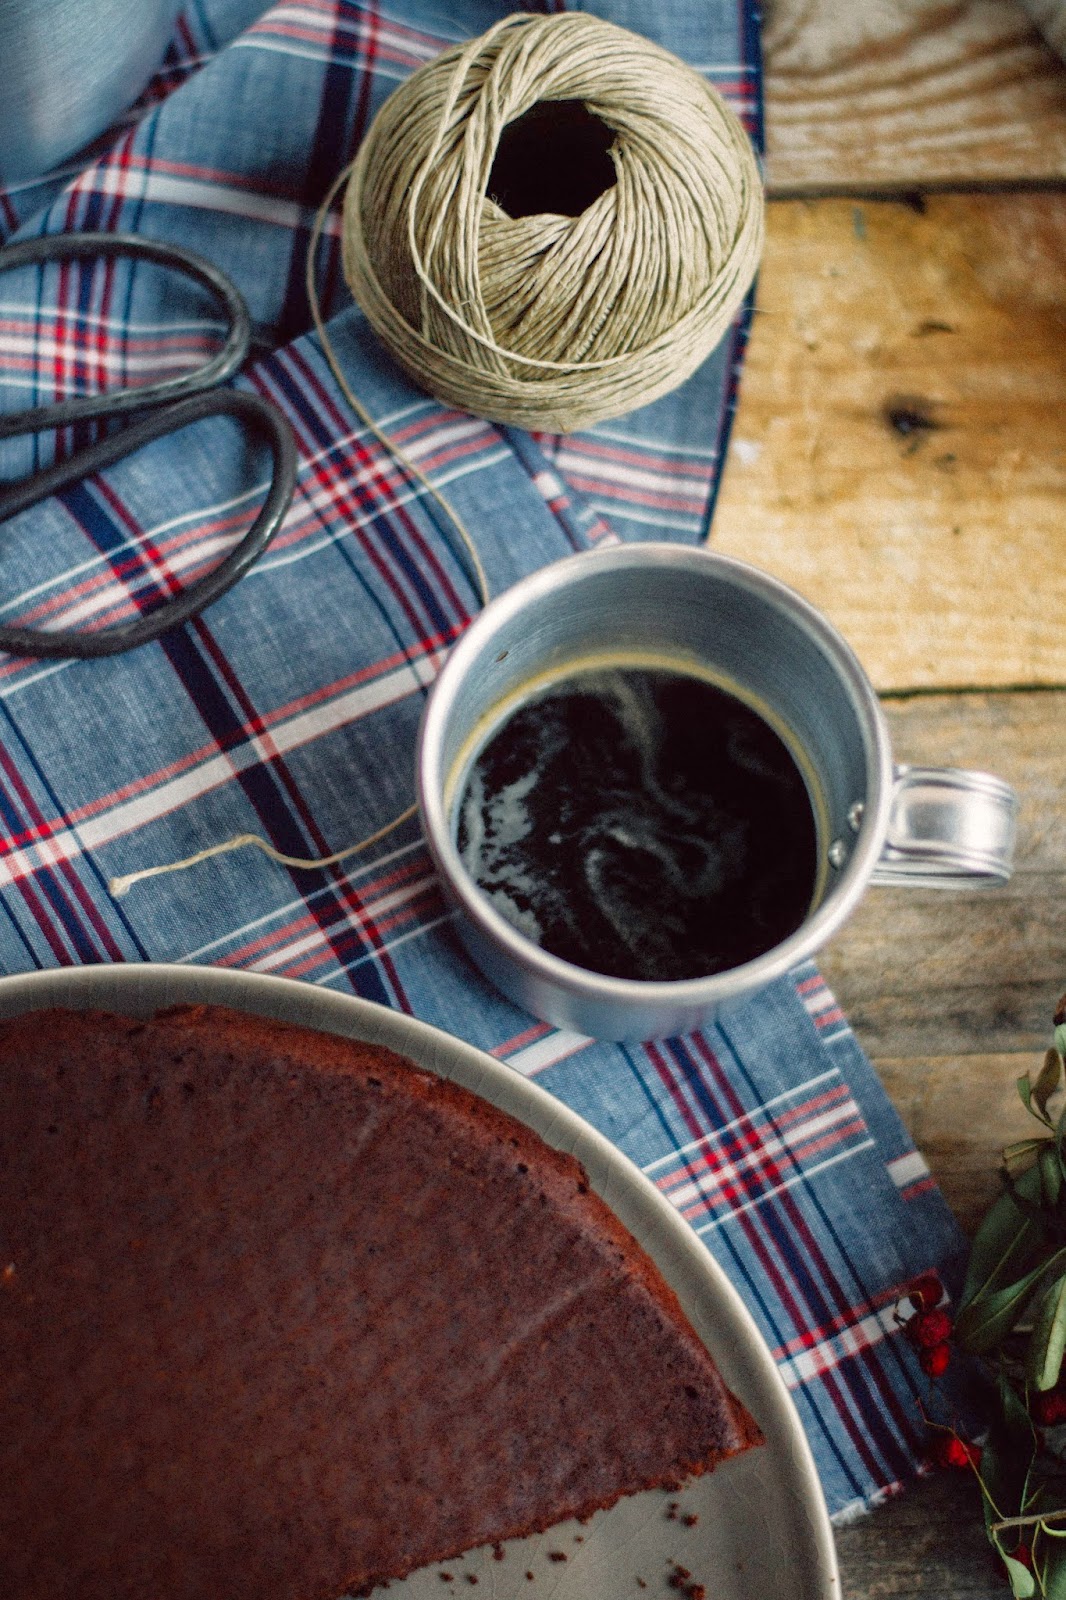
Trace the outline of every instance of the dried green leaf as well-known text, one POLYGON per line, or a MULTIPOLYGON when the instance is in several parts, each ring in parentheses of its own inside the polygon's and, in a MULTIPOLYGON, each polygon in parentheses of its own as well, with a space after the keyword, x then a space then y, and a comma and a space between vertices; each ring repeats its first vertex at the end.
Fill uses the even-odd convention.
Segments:
MULTIPOLYGON (((1023 1214, 1012 1193, 1006 1193, 995 1201, 986 1215, 974 1239, 960 1305, 964 1309, 980 1295, 1019 1277, 1034 1265, 1039 1256, 1044 1237, 1043 1231, 1034 1219, 1023 1214)), ((1039 1170, 1035 1166, 1018 1178, 1015 1187, 1021 1197, 1037 1203, 1043 1195, 1039 1170)))
POLYGON ((1010 1331, 1041 1281, 1055 1268, 1066 1262, 1066 1250, 1060 1250, 1015 1281, 997 1289, 985 1289, 960 1312, 955 1324, 955 1337, 960 1346, 975 1354, 984 1354, 994 1349, 1010 1331))
POLYGON ((1015 1600, 1029 1600, 1036 1592, 1036 1580, 1032 1571, 999 1548, 999 1553, 1005 1568, 1015 1600))
MULTIPOLYGON (((1036 1442, 1035 1426, 1024 1401, 1013 1383, 1003 1370, 999 1372, 997 1380, 997 1388, 1003 1429, 1013 1448, 1027 1449, 1031 1454, 1036 1442)), ((1024 1509, 1025 1495, 1023 1490, 1022 1503, 1020 1509, 1024 1509)))
POLYGON ((1003 1149, 1002 1158, 1005 1168, 1012 1179, 1016 1180, 1033 1166, 1038 1158, 1042 1149, 1047 1148, 1054 1154, 1054 1144, 1051 1139, 1043 1137, 1032 1137, 1014 1142, 1003 1149))
POLYGON ((1062 1058, 1056 1048, 1049 1048, 1046 1053, 1042 1067, 1035 1084, 1032 1088, 1032 1101, 1037 1105, 1045 1120, 1050 1124, 1047 1108, 1048 1100, 1059 1086, 1062 1075, 1062 1058))
POLYGON ((1066 1544, 1056 1542, 1048 1547, 1047 1556, 1042 1575, 1046 1600, 1066 1600, 1066 1544))
POLYGON ((1060 1155, 1053 1141, 1043 1141, 1044 1147, 1038 1154, 1044 1201, 1048 1208, 1053 1209, 1057 1206, 1063 1183, 1063 1171, 1060 1155))
POLYGON ((1066 1273, 1052 1283, 1043 1295, 1028 1346, 1027 1371, 1030 1382, 1040 1391, 1051 1390, 1058 1380, 1066 1341, 1066 1273))

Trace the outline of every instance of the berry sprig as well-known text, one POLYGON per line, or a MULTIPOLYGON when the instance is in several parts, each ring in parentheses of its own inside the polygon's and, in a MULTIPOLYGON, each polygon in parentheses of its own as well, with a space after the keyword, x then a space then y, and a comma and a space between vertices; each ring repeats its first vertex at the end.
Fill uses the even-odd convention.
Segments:
POLYGON ((944 1375, 958 1351, 977 1358, 987 1374, 990 1399, 987 1435, 979 1448, 954 1427, 930 1423, 930 1461, 937 1466, 973 1471, 982 1496, 986 1530, 1017 1600, 1066 1600, 1066 1140, 1066 1097, 1062 1096, 1066 1050, 1066 999, 1063 995, 1054 1014, 1054 1041, 1035 1080, 1020 1077, 1017 1087, 1024 1106, 1041 1126, 1040 1133, 1009 1146, 1003 1153, 1004 1192, 988 1212, 973 1241, 966 1282, 953 1320, 938 1276, 927 1272, 908 1287, 896 1314, 924 1372, 934 1381, 944 1375))

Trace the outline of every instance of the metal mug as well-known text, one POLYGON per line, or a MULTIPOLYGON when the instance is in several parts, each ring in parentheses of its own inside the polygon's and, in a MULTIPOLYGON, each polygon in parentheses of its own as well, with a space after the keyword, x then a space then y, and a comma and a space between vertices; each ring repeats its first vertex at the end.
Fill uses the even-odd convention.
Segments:
POLYGON ((172 33, 181 0, 0 0, 0 184, 7 186, 28 180, 45 172, 96 137, 135 99, 160 61, 172 33))
POLYGON ((580 553, 541 569, 493 600, 454 647, 429 696, 420 731, 417 762, 419 808, 426 840, 470 955, 502 992, 535 1015, 580 1034, 618 1040, 648 1040, 690 1031, 810 957, 839 928, 871 883, 964 888, 1002 883, 1010 876, 1017 800, 1007 783, 985 773, 893 765, 887 726, 875 692, 854 653, 823 615, 779 581, 745 563, 701 548, 645 542, 580 553), (564 677, 578 663, 623 664, 634 657, 716 677, 787 730, 808 786, 819 839, 821 888, 800 928, 756 959, 703 978, 661 982, 607 976, 577 966, 542 949, 503 918, 466 872, 455 843, 455 812, 466 775, 478 753, 532 683, 564 677))

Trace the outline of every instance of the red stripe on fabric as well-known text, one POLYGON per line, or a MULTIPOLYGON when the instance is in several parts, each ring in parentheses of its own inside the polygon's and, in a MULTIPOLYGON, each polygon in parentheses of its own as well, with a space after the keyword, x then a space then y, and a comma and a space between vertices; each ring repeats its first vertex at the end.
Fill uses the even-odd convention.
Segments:
MULTIPOLYGON (((339 505, 342 499, 354 528, 362 528, 361 544, 402 608, 417 636, 434 630, 432 624, 418 614, 421 608, 406 586, 401 586, 392 563, 370 543, 369 535, 374 531, 338 476, 338 470, 323 463, 311 469, 318 481, 337 488, 339 505)), ((410 541, 424 578, 434 585, 462 628, 469 620, 469 612, 460 599, 448 575, 412 518, 402 507, 396 506, 394 514, 410 541)), ((342 413, 319 381, 310 365, 297 350, 287 351, 288 365, 299 375, 300 387, 314 397, 324 418, 335 433, 351 434, 351 419, 342 413)), ((368 494, 388 484, 388 468, 378 451, 360 443, 353 435, 349 442, 350 452, 368 472, 368 494)), ((289 410, 293 429, 303 436, 303 454, 312 455, 314 447, 307 438, 301 419, 289 410)))
MULTIPOLYGON (((57 892, 85 932, 96 936, 97 952, 102 948, 108 959, 120 962, 123 958, 122 951, 110 934, 105 922, 88 895, 69 861, 61 859, 56 863, 43 865, 37 870, 50 873, 57 892), (83 916, 78 919, 76 907, 80 907, 83 916), (64 892, 64 883, 71 893, 64 892)), ((23 812, 40 825, 45 821, 29 789, 5 747, 0 744, 0 763, 10 789, 23 812)), ((48 929, 53 928, 58 938, 59 932, 25 877, 20 877, 18 886, 50 943, 48 929), (42 922, 42 912, 47 919, 42 922)), ((88 936, 86 942, 92 945, 94 940, 88 936)), ((77 959, 72 952, 71 961, 77 959)))
MULTIPOLYGON (((791 1191, 786 1189, 777 1197, 791 1229, 810 1260, 816 1277, 822 1284, 825 1296, 835 1301, 838 1311, 846 1312, 849 1302, 828 1263, 816 1237, 808 1225, 791 1191)), ((913 1436, 913 1423, 905 1414, 901 1404, 879 1362, 866 1360, 862 1363, 904 1440, 913 1436)), ((698 1054, 708 1066, 718 1092, 735 1108, 734 1115, 742 1111, 742 1106, 716 1056, 703 1036, 698 1033, 692 1037, 698 1054)))
MULTIPOLYGON (((720 1211, 723 1202, 736 1209, 750 1202, 770 1201, 778 1198, 785 1186, 775 1157, 759 1153, 749 1153, 745 1158, 729 1159, 726 1155, 717 1165, 709 1160, 706 1164, 712 1188, 710 1193, 702 1193, 697 1200, 681 1203, 673 1191, 669 1196, 688 1221, 720 1211)), ((858 1117, 847 1124, 785 1147, 789 1157, 799 1169, 802 1163, 866 1131, 865 1123, 858 1117)), ((703 1173, 696 1172, 689 1181, 699 1187, 703 1173)))
POLYGON ((701 489, 705 487, 707 477, 715 471, 714 460, 704 465, 686 462, 675 457, 665 445, 656 450, 636 447, 625 448, 619 445, 582 437, 579 444, 570 443, 565 447, 568 454, 572 454, 583 460, 600 460, 630 464, 641 470, 692 478, 701 489))
POLYGON ((537 1023, 514 1035, 492 1049, 489 1053, 499 1059, 503 1059, 520 1049, 548 1035, 552 1030, 550 1025, 546 1023, 537 1023))
POLYGON ((272 198, 300 205, 304 203, 303 191, 295 185, 286 185, 273 179, 265 186, 262 174, 250 176, 229 170, 193 163, 176 161, 153 154, 150 158, 138 155, 125 165, 124 169, 141 174, 159 173, 177 177, 183 177, 229 189, 241 190, 257 194, 268 194, 272 198))
POLYGON ((823 1028, 846 1020, 843 1011, 836 1005, 824 1011, 818 1012, 813 1019, 817 1028, 823 1028))
MULTIPOLYGON (((736 1219, 794 1326, 802 1327, 812 1320, 803 1312, 790 1284, 788 1270, 783 1261, 779 1264, 763 1233, 748 1214, 742 1213, 736 1219)), ((835 1379, 826 1373, 823 1380, 827 1393, 847 1433, 870 1475, 878 1482, 882 1481, 888 1469, 873 1453, 873 1440, 868 1441, 865 1430, 860 1428, 844 1393, 835 1379)), ((645 1050, 685 1124, 697 1135, 702 1131, 698 1118, 692 1112, 685 1095, 661 1049, 655 1045, 645 1045, 645 1050)), ((725 1095, 731 1109, 740 1103, 727 1085, 725 1095)), ((706 1054, 712 1054, 707 1046, 706 1054)))
MULTIPOLYGON (((361 885, 359 891, 351 884, 340 885, 338 897, 344 905, 359 914, 365 906, 369 906, 401 886, 426 878, 427 882, 419 895, 412 895, 409 903, 414 904, 435 886, 428 878, 430 871, 428 859, 419 859, 368 884, 361 885)), ((316 929, 317 925, 310 911, 306 912, 231 950, 218 964, 239 966, 251 963, 316 929)))
MULTIPOLYGON (((322 31, 293 24, 285 24, 275 21, 268 26, 255 31, 273 37, 314 44, 322 44, 322 31)), ((430 59, 430 52, 403 51, 385 44, 379 44, 374 60, 382 60, 413 71, 430 59)), ((366 71, 366 65, 357 49, 353 49, 349 55, 346 51, 340 58, 340 64, 349 61, 360 65, 366 71)), ((331 64, 338 64, 338 55, 335 51, 330 57, 331 64)))
MULTIPOLYGON (((387 946, 387 939, 403 926, 420 926, 425 919, 425 911, 433 895, 428 890, 422 897, 416 898, 395 913, 380 920, 361 918, 355 931, 364 933, 368 946, 363 959, 389 960, 390 977, 394 975, 387 946)), ((336 953, 326 947, 303 954, 300 958, 281 965, 280 970, 293 979, 304 978, 325 963, 337 962, 336 953)), ((343 964, 344 970, 349 970, 353 963, 347 962, 343 964)), ((321 944, 326 945, 324 936, 321 944)))
POLYGON ((657 493, 605 479, 591 477, 568 465, 564 470, 568 484, 581 493, 594 494, 656 510, 667 510, 696 515, 703 507, 704 495, 689 498, 665 493, 657 493))
POLYGON ((4 236, 16 230, 19 224, 19 218, 7 191, 0 186, 0 219, 4 226, 4 236))
MULTIPOLYGON (((731 1142, 735 1142, 738 1128, 747 1126, 760 1138, 759 1127, 765 1132, 767 1124, 766 1116, 760 1107, 759 1111, 743 1114, 736 1125, 721 1133, 707 1133, 702 1141, 700 1150, 684 1157, 680 1166, 657 1178, 656 1182, 665 1192, 697 1176, 703 1167, 710 1164, 708 1158, 710 1150, 726 1151, 731 1142)), ((775 1118, 779 1128, 793 1125, 798 1120, 807 1119, 832 1106, 846 1103, 851 1097, 847 1085, 842 1083, 806 1101, 801 1101, 775 1118)))
MULTIPOLYGON (((70 811, 63 819, 52 822, 42 821, 39 829, 23 832, 6 843, 0 839, 0 858, 11 849, 21 848, 43 838, 49 838, 66 826, 76 827, 80 823, 104 813, 113 807, 147 792, 213 758, 220 751, 217 743, 212 741, 169 763, 150 774, 131 781, 109 793, 70 811)), ((267 726, 273 726, 302 711, 336 697, 362 682, 367 682, 409 663, 410 654, 398 652, 381 661, 282 706, 263 716, 267 726)), ((243 729, 244 740, 250 737, 248 729, 243 729)), ((416 651, 413 659, 420 658, 416 651)))
POLYGON ((847 1312, 838 1314, 817 1327, 806 1330, 796 1337, 779 1346, 772 1352, 777 1361, 801 1354, 834 1337, 845 1331, 865 1315, 878 1315, 885 1307, 903 1300, 909 1280, 899 1282, 869 1298, 865 1303, 849 1307, 847 1312))

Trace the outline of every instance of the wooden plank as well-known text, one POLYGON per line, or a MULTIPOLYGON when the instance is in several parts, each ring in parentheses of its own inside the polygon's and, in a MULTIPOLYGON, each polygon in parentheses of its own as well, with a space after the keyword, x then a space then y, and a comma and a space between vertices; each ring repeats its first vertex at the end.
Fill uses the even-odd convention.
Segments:
POLYGON ((998 1174, 1002 1149, 1012 1141, 1041 1132, 1022 1105, 1015 1086, 1019 1076, 1039 1071, 1043 1051, 1000 1055, 961 1054, 943 1057, 891 1059, 878 1056, 874 1063, 883 1083, 919 1149, 925 1157, 955 1215, 969 1234, 973 1233, 1002 1187, 998 1174))
POLYGON ((984 1532, 979 1491, 970 1473, 936 1472, 870 1515, 838 1531, 836 1538, 845 1600, 969 1600, 1009 1600, 1009 1588, 993 1560, 984 1532))
POLYGON ((766 75, 767 177, 773 193, 869 190, 1060 178, 1066 174, 1066 71, 1017 0, 869 0, 772 0, 766 7, 763 38, 766 75))
POLYGON ((879 688, 1066 683, 1066 261, 1066 193, 932 197, 919 204, 830 200, 772 203, 758 304, 713 531, 714 544, 781 575, 828 613, 850 640, 879 688))
POLYGON ((1066 987, 1066 921, 1061 910, 1066 892, 1066 820, 1061 797, 1066 790, 1066 751, 1061 732, 1066 716, 1066 693, 920 697, 886 706, 895 754, 900 761, 992 769, 1013 784, 1021 800, 1015 874, 1007 888, 966 893, 873 889, 820 957, 822 970, 873 1060, 1041 1052, 1047 1045, 1055 1002, 1066 987))

